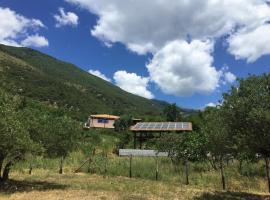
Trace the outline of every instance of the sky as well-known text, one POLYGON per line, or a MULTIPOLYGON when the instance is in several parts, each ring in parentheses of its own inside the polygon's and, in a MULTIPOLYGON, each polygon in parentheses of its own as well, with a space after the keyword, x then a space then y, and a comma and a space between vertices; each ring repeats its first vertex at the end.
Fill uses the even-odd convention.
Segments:
POLYGON ((151 99, 163 100, 187 108, 201 109, 207 106, 215 106, 222 98, 222 94, 237 84, 236 78, 244 78, 251 74, 270 73, 270 2, 265 0, 194 0, 190 1, 182 0, 174 0, 169 3, 165 0, 153 0, 149 1, 141 0, 48 0, 44 1, 30 0, 0 0, 0 43, 13 46, 23 46, 32 48, 60 59, 74 64, 86 71, 114 84, 126 91, 151 99))

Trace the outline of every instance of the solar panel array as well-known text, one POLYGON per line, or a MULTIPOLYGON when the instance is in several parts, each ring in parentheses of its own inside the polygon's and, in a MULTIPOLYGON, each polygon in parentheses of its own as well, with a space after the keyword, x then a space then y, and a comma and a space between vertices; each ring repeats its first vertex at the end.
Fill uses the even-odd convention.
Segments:
POLYGON ((177 131, 192 130, 192 127, 190 122, 140 122, 138 123, 132 127, 131 128, 132 131, 177 131))

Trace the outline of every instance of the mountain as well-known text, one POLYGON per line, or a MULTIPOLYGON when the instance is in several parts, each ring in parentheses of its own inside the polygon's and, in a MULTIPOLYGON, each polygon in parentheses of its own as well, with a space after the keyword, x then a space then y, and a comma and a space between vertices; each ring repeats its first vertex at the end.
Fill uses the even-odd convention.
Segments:
POLYGON ((144 98, 124 91, 111 83, 97 77, 86 72, 72 64, 58 60, 52 57, 32 49, 20 47, 13 47, 0 45, 0 75, 1 87, 13 93, 17 94, 52 105, 64 108, 70 111, 72 116, 79 120, 85 120, 90 114, 97 113, 105 113, 121 115, 122 114, 131 114, 137 117, 155 115, 159 115, 167 104, 166 102, 155 100, 149 100, 144 98))

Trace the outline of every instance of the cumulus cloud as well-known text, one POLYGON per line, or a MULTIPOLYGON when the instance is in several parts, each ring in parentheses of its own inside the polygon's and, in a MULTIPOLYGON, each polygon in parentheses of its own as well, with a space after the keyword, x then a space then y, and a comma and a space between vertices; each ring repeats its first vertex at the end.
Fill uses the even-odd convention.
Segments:
POLYGON ((216 107, 218 105, 215 103, 211 102, 205 105, 207 106, 204 107, 216 107))
POLYGON ((107 77, 105 76, 107 75, 105 75, 98 70, 91 70, 91 69, 87 72, 91 73, 91 74, 96 76, 106 81, 111 82, 111 79, 107 77))
POLYGON ((56 19, 56 25, 54 26, 59 27, 65 26, 67 25, 74 26, 74 27, 78 25, 78 22, 79 18, 75 13, 71 12, 65 12, 64 8, 59 8, 59 14, 54 15, 55 21, 56 19))
POLYGON ((68 2, 88 10, 98 17, 96 25, 91 30, 92 35, 107 44, 112 45, 118 42, 122 43, 130 50, 139 54, 152 54, 153 58, 147 65, 151 80, 157 84, 161 90, 166 93, 181 96, 191 95, 194 93, 206 93, 214 91, 218 86, 222 75, 227 82, 232 82, 234 78, 232 74, 221 74, 213 65, 213 60, 212 56, 213 46, 218 38, 228 38, 228 51, 238 59, 245 59, 249 62, 254 61, 263 55, 270 54, 270 49, 264 45, 270 42, 267 36, 269 35, 270 8, 266 0, 198 0, 190 1, 176 0, 169 3, 167 0, 153 0, 149 1, 139 0, 124 0, 126 1, 113 0, 109 1, 105 0, 65 0, 68 2))
POLYGON ((44 37, 43 36, 39 36, 38 34, 35 35, 31 35, 29 36, 20 43, 24 46, 40 47, 48 46, 49 44, 48 40, 44 37))
POLYGON ((34 42, 34 40, 38 39, 39 45, 40 43, 39 47, 44 46, 48 46, 48 42, 43 36, 39 36, 39 39, 37 35, 32 35, 28 33, 37 32, 40 28, 44 28, 45 27, 43 23, 39 20, 37 19, 29 19, 23 16, 8 8, 4 8, 0 7, 0 43, 8 45, 17 46, 28 46, 28 44, 32 44, 29 46, 33 46, 34 42), (46 44, 45 39, 47 42, 46 44), (44 44, 46 45, 41 45, 44 44))
POLYGON ((113 77, 116 84, 118 86, 122 89, 128 92, 144 97, 150 99, 154 98, 154 96, 148 89, 149 82, 149 78, 140 76, 134 73, 129 73, 125 71, 118 71, 114 73, 114 77, 113 77))
POLYGON ((265 0, 208 0, 202 1, 198 0, 192 1, 186 1, 178 0, 168 3, 168 0, 154 0, 150 1, 138 0, 135 1, 131 0, 122 1, 116 0, 106 1, 108 0, 66 0, 66 1, 80 6, 99 16, 96 26, 91 31, 92 35, 104 41, 125 43, 127 47, 136 52, 140 53, 152 52, 164 46, 169 41, 180 39, 185 39, 189 34, 192 38, 201 39, 219 37, 225 34, 229 34, 236 28, 240 26, 259 26, 270 18, 270 9, 265 0))
POLYGON ((202 42, 198 40, 193 40, 190 44, 182 40, 177 40, 167 44, 164 48, 163 48, 155 54, 152 60, 147 66, 151 79, 154 82, 160 87, 162 91, 168 94, 172 94, 180 96, 189 96, 196 92, 201 93, 208 93, 214 91, 218 87, 219 77, 219 73, 212 65, 213 59, 211 55, 210 55, 213 49, 213 44, 209 41, 202 42))
POLYGON ((229 47, 228 51, 232 54, 235 55, 236 59, 245 59, 249 62, 253 62, 257 60, 260 57, 264 55, 270 54, 270 42, 270 24, 266 24, 252 30, 246 30, 246 28, 240 29, 237 33, 233 35, 228 39, 229 47))

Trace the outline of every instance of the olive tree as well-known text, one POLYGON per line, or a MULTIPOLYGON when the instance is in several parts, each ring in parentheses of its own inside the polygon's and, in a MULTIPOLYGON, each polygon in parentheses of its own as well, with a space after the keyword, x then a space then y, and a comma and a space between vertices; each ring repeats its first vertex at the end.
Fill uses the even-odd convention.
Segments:
POLYGON ((188 186, 189 182, 189 177, 188 162, 190 161, 194 162, 195 161, 203 160, 205 157, 205 140, 204 135, 201 134, 196 132, 186 132, 181 134, 177 133, 167 133, 165 134, 158 140, 157 145, 158 150, 168 152, 171 159, 176 165, 182 162, 185 164, 186 183, 188 186))
POLYGON ((62 174, 63 172, 63 162, 69 152, 73 151, 77 146, 78 142, 78 139, 81 133, 80 132, 81 127, 79 123, 71 119, 70 117, 66 116, 58 116, 54 117, 50 116, 46 116, 44 120, 45 120, 44 127, 43 145, 45 149, 48 156, 51 157, 60 157, 60 164, 59 173, 62 174))
POLYGON ((29 133, 22 122, 23 119, 20 117, 20 113, 19 107, 21 102, 19 97, 15 96, 8 95, 8 94, 1 90, 0 91, 0 139, 1 137, 0 144, 0 181, 6 181, 9 177, 9 173, 13 165, 17 162, 24 159, 26 154, 40 150, 40 146, 34 143, 29 134, 29 133))
POLYGON ((240 79, 238 87, 233 87, 228 93, 224 94, 224 101, 222 107, 226 123, 230 129, 234 132, 234 135, 237 139, 239 145, 247 147, 246 151, 252 152, 253 155, 258 154, 262 156, 265 162, 265 166, 269 192, 270 192, 269 160, 270 156, 270 96, 270 74, 264 74, 260 76, 251 75, 246 79, 240 79))
POLYGON ((202 131, 206 138, 206 143, 205 147, 207 152, 208 157, 212 165, 215 169, 219 168, 220 170, 222 186, 223 189, 226 189, 225 177, 224 172, 224 161, 227 157, 231 155, 233 151, 234 145, 232 138, 230 137, 229 130, 224 122, 224 119, 221 113, 221 112, 220 108, 207 108, 204 112, 204 121, 202 129, 202 131))

